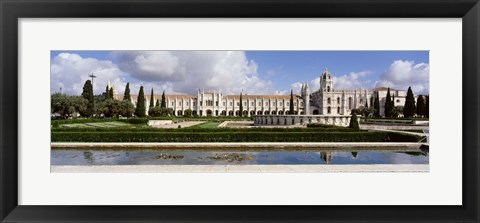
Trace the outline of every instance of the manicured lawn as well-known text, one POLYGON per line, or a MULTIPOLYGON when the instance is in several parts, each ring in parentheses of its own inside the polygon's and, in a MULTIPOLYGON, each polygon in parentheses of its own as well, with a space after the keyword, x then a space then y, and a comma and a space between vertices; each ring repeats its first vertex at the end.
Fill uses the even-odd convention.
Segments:
POLYGON ((191 128, 196 128, 207 129, 218 128, 218 125, 222 123, 220 122, 214 122, 211 121, 201 124, 190 127, 191 128))
POLYGON ((97 128, 104 128, 121 127, 125 127, 132 126, 132 125, 127 123, 115 121, 111 122, 102 122, 84 123, 68 124, 64 124, 60 125, 61 127, 76 128, 90 127, 97 128))

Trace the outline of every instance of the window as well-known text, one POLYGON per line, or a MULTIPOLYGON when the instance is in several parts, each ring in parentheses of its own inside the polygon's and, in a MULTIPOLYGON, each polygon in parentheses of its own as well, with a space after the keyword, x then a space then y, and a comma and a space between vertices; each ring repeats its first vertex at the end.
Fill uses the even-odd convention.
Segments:
POLYGON ((400 100, 398 99, 395 101, 398 103, 400 103, 400 100))
POLYGON ((244 104, 245 107, 247 104, 247 102, 242 103, 244 104))
POLYGON ((340 104, 340 97, 337 97, 337 104, 340 104))
POLYGON ((360 104, 363 104, 363 99, 360 99, 360 104))
POLYGON ((330 105, 327 109, 327 113, 330 114, 331 114, 331 109, 330 105))
POLYGON ((279 106, 282 106, 283 103, 281 102, 280 101, 279 106))
POLYGON ((189 106, 189 102, 186 102, 186 106, 189 106))
POLYGON ((265 106, 269 106, 269 102, 264 103, 267 105, 265 106))
POLYGON ((233 106, 233 102, 230 102, 229 105, 232 106, 233 106))
POLYGON ((216 106, 219 106, 219 102, 217 100, 216 102, 216 106))
POLYGON ((179 106, 183 105, 182 104, 182 102, 179 102, 179 106))
POLYGON ((286 102, 286 106, 289 106, 289 102, 286 102))
POLYGON ((173 101, 171 104, 173 107, 175 105, 173 101))
POLYGON ((330 86, 327 86, 327 92, 330 92, 330 86))
POLYGON ((196 106, 196 102, 193 102, 193 106, 196 106))
POLYGON ((330 104, 331 104, 331 98, 327 98, 327 103, 330 104))
POLYGON ((300 106, 303 106, 303 102, 300 102, 300 106))
POLYGON ((273 106, 277 105, 275 104, 277 103, 273 102, 273 106))
POLYGON ((201 100, 200 102, 200 106, 203 106, 203 102, 201 100))
POLYGON ((337 114, 340 114, 340 107, 338 107, 337 110, 337 114))
POLYGON ((226 104, 226 102, 223 102, 223 106, 227 105, 226 104))
POLYGON ((348 104, 349 109, 352 109, 353 105, 353 100, 350 96, 348 99, 349 106, 348 104))
POLYGON ((239 106, 239 102, 237 102, 236 105, 239 106))
POLYGON ((254 102, 251 102, 251 106, 254 106, 254 102))

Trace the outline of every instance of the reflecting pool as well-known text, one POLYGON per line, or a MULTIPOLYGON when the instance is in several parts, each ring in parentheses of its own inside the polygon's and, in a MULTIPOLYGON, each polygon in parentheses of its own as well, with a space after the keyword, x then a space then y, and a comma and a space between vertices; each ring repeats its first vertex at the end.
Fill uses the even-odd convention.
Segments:
POLYGON ((193 149, 189 150, 147 149, 125 149, 121 150, 117 149, 60 149, 51 150, 51 164, 54 165, 242 165, 263 164, 261 165, 276 164, 292 165, 299 164, 429 164, 429 155, 428 150, 420 150, 415 151, 409 150, 396 150, 392 151, 384 150, 367 150, 345 149, 340 151, 331 149, 327 150, 321 149, 287 151, 255 150, 197 150, 193 149))

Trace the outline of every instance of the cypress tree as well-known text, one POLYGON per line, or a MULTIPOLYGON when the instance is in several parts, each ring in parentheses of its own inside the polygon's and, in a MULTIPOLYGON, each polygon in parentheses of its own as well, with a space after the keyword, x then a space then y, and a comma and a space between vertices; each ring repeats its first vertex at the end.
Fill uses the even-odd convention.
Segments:
POLYGON ((158 98, 156 101, 156 103, 155 107, 160 107, 160 103, 158 98))
POLYGON ((424 113, 425 117, 429 118, 429 97, 427 94, 426 99, 425 107, 425 111, 424 113))
POLYGON ((242 117, 243 115, 243 107, 242 96, 242 92, 240 95, 240 99, 239 104, 240 102, 239 108, 239 112, 240 112, 239 116, 242 117))
POLYGON ((113 88, 112 86, 109 91, 109 99, 114 99, 113 88))
POLYGON ((135 111, 135 115, 139 117, 145 117, 146 113, 145 115, 146 110, 145 105, 145 99, 144 95, 143 86, 141 86, 139 92, 137 100, 136 110, 135 111))
POLYGON ((131 98, 130 93, 129 83, 128 82, 125 88, 124 96, 123 100, 127 100, 127 101, 131 102, 131 98))
POLYGON ((89 117, 93 115, 94 111, 94 101, 93 88, 92 84, 90 80, 87 80, 84 85, 82 95, 83 98, 88 100, 87 107, 85 113, 84 113, 86 117, 89 117))
POLYGON ((365 103, 365 108, 369 108, 368 107, 367 99, 365 103))
POLYGON ((356 112, 352 112, 352 115, 350 120, 349 127, 350 128, 355 129, 353 130, 358 131, 360 130, 358 122, 358 120, 356 112))
POLYGON ((426 106, 425 105, 425 101, 422 95, 419 95, 417 99, 417 105, 416 112, 418 116, 424 117, 425 115, 425 110, 426 106))
POLYGON ((385 108, 384 114, 385 112, 385 117, 392 117, 392 109, 393 111, 392 101, 390 93, 390 89, 388 87, 387 92, 386 99, 384 108, 385 108))
POLYGON ((163 108, 166 108, 166 102, 165 95, 165 91, 163 91, 161 101, 161 106, 159 107, 163 108))
POLYGON ((406 99, 403 112, 404 117, 413 117, 415 114, 416 109, 414 96, 413 95, 413 91, 412 93, 411 87, 409 87, 407 93, 406 99))
POLYGON ((151 94, 149 108, 153 108, 154 106, 154 102, 155 104, 154 99, 154 92, 152 87, 151 92, 151 94))
POLYGON ((110 93, 109 89, 110 90, 108 86, 107 84, 105 94, 105 99, 109 99, 109 94, 110 96, 109 91, 110 93))
POLYGON ((291 115, 295 114, 294 110, 293 99, 293 88, 291 91, 290 103, 289 108, 290 109, 289 114, 291 115))
POLYGON ((379 96, 378 92, 377 92, 374 103, 374 110, 375 108, 374 116, 376 117, 380 117, 380 107, 379 96))

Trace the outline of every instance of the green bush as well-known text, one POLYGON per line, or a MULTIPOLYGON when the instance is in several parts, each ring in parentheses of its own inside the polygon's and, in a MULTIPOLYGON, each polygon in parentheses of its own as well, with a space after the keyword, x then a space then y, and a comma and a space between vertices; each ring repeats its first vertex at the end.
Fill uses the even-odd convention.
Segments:
POLYGON ((324 132, 320 133, 316 132, 241 132, 232 133, 234 132, 173 132, 165 133, 167 132, 53 132, 51 136, 52 142, 418 142, 419 136, 395 133, 379 132, 324 132))
POLYGON ((354 130, 349 128, 341 127, 315 128, 263 128, 259 127, 255 128, 209 128, 191 127, 178 129, 156 128, 146 127, 141 127, 135 126, 134 128, 130 127, 118 127, 112 128, 108 127, 102 128, 103 127, 91 128, 80 127, 62 128, 63 127, 57 128, 56 127, 52 128, 52 132, 140 132, 204 132, 353 132, 354 130))

